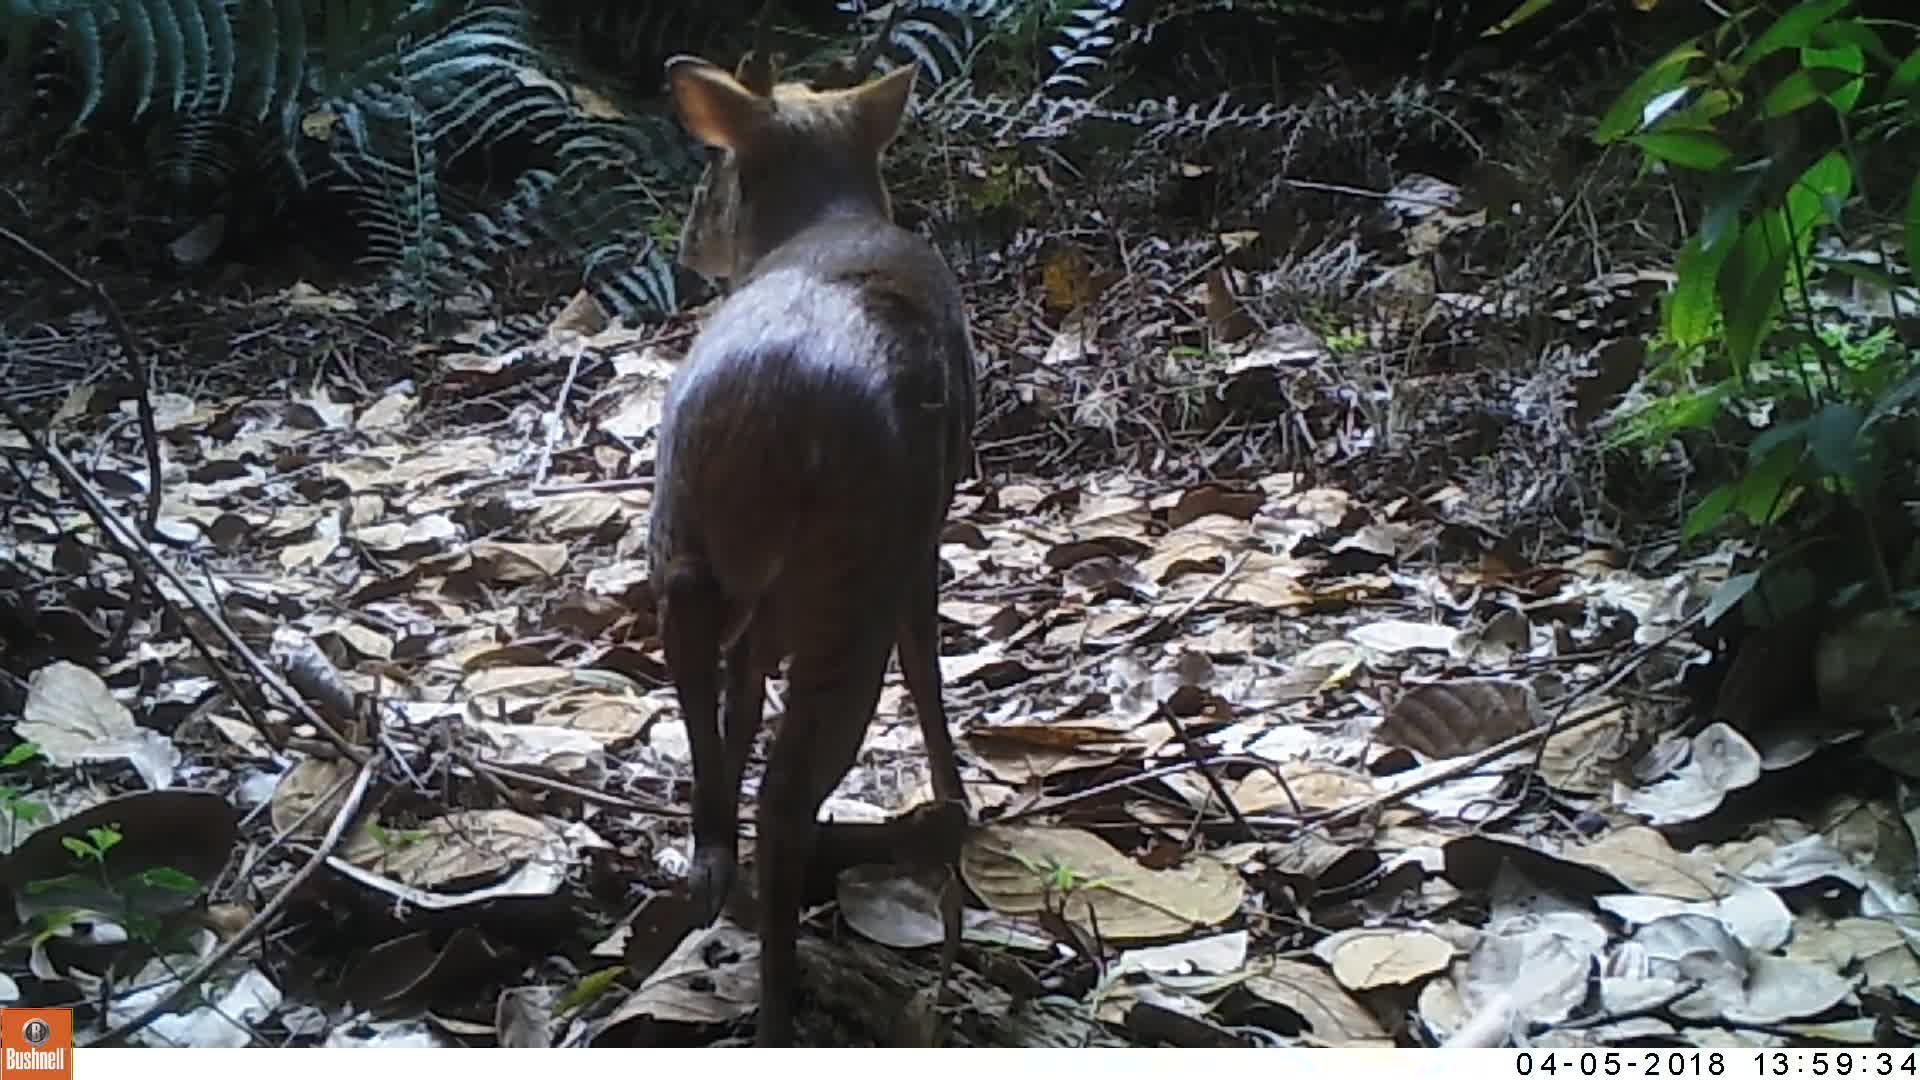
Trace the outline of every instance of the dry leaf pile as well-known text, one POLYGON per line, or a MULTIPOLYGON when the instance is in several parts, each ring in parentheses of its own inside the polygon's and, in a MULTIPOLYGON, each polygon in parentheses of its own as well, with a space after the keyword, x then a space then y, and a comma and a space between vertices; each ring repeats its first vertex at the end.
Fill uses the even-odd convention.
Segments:
MULTIPOLYGON (((1737 582, 1730 551, 1689 562, 1570 548, 1521 560, 1490 540, 1459 489, 1376 506, 1290 473, 1167 489, 1119 472, 1061 481, 994 474, 962 491, 944 539, 943 668, 976 818, 958 870, 966 888, 964 981, 926 1030, 986 1027, 1046 999, 1074 1022, 1159 1042, 1762 1046, 1911 1040, 1920 974, 1912 738, 1875 717, 1915 707, 1910 622, 1875 616, 1820 637, 1808 706, 1764 692, 1767 665, 1743 652, 1710 714, 1690 724, 1689 680, 1715 663, 1692 624, 1737 582)), ((314 1042, 561 1044, 660 1040, 749 1016, 756 1002, 753 938, 728 922, 688 934, 676 889, 685 870, 689 746, 661 660, 645 560, 650 439, 678 342, 605 322, 579 304, 531 347, 445 356, 443 393, 500 405, 493 427, 431 431, 416 390, 319 384, 292 401, 157 399, 162 475, 119 453, 122 411, 76 389, 51 431, 124 522, 158 489, 155 562, 129 564, 13 431, 0 446, 36 471, 0 536, 9 564, 81 584, 16 619, 5 659, 24 682, 12 727, 40 756, 9 762, 7 881, 27 947, 0 997, 27 1001, 24 975, 106 1008, 83 1016, 82 1036, 215 1046, 282 1037, 314 1042), (510 391, 534 365, 571 370, 558 401, 510 391)), ((931 984, 942 882, 872 866, 843 874, 829 920, 896 951, 931 984)), ((834 820, 881 821, 928 797, 908 695, 893 676, 858 766, 826 807, 834 820)))

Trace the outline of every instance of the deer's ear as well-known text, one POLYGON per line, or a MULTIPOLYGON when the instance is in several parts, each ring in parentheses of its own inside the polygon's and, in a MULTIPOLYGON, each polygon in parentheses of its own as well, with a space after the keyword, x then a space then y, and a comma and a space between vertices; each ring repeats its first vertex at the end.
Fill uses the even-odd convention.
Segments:
POLYGON ((908 63, 890 72, 886 75, 853 91, 859 118, 859 128, 863 141, 876 155, 892 141, 898 131, 916 80, 918 63, 908 63))
POLYGON ((734 151, 749 139, 767 104, 722 68, 696 57, 677 56, 667 61, 666 70, 670 90, 683 123, 695 139, 708 146, 734 151))

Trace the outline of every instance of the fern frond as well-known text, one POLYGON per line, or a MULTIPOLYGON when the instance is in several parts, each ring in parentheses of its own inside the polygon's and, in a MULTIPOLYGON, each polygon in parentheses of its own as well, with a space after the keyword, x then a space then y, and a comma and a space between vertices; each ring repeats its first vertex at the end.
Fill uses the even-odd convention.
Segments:
POLYGON ((102 101, 105 88, 104 66, 99 26, 93 10, 83 8, 73 12, 66 20, 65 32, 76 59, 84 89, 82 100, 71 127, 76 130, 89 118, 102 101))
POLYGON ((151 103, 157 79, 158 47, 157 35, 152 17, 144 0, 123 0, 121 7, 122 19, 126 26, 126 39, 122 52, 130 55, 132 68, 137 87, 133 116, 137 118, 144 115, 151 103))
POLYGON ((1052 45, 1048 50, 1055 63, 1054 71, 1042 82, 1042 92, 1053 94, 1090 91, 1089 77, 1108 66, 1115 51, 1125 38, 1126 24, 1123 16, 1126 0, 1096 0, 1071 12, 1058 32, 1066 41, 1052 45))

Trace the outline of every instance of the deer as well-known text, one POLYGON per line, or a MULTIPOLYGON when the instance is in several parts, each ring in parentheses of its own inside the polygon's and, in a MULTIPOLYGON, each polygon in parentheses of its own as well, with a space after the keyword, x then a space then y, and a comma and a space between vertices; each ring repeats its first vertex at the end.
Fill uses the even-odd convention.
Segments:
POLYGON ((732 72, 693 55, 673 56, 664 69, 678 118, 710 155, 681 236, 680 264, 731 283, 670 380, 657 439, 648 548, 665 660, 689 734, 694 770, 689 898, 701 926, 716 920, 735 885, 740 787, 764 711, 765 679, 786 665, 784 705, 758 790, 755 859, 761 990, 757 1045, 791 1045, 803 880, 820 838, 819 809, 856 762, 894 651, 920 723, 936 803, 967 814, 939 670, 940 537, 959 482, 971 474, 976 397, 973 342, 958 279, 934 245, 895 222, 879 163, 900 128, 918 76, 912 63, 867 81, 872 53, 839 70, 825 88, 777 81, 763 38, 732 72))

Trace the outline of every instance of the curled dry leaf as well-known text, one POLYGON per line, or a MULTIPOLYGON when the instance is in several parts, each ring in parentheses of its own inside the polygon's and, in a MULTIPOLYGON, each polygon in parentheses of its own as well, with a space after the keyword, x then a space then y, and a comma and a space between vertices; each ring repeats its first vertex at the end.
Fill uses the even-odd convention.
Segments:
POLYGON ((1249 975, 1242 985, 1250 992, 1301 1017, 1303 1041, 1315 1046, 1385 1048, 1393 1046, 1392 1037, 1370 1010, 1360 1003, 1324 967, 1291 960, 1272 960, 1249 975))
POLYGON ((1689 1019, 1722 1021, 1735 1024, 1767 1025, 1817 1015, 1851 997, 1853 980, 1814 964, 1746 949, 1718 920, 1692 913, 1660 918, 1638 929, 1631 940, 1646 950, 1653 976, 1699 982, 1699 989, 1669 1006, 1675 1014, 1689 1019))
POLYGON ((933 867, 914 873, 904 873, 895 867, 880 865, 862 865, 841 872, 836 883, 840 913, 852 929, 871 940, 895 948, 918 948, 941 944, 946 939, 940 908, 940 891, 946 875, 946 867, 933 867))
POLYGON ((1505 1005, 1515 1020, 1552 1026, 1566 1019, 1586 998, 1588 974, 1595 962, 1596 950, 1587 944, 1548 930, 1508 934, 1484 934, 1464 965, 1454 968, 1462 1000, 1476 1013, 1499 998, 1511 998, 1505 1005))
POLYGON ((1240 972, 1247 960, 1248 935, 1244 930, 1199 937, 1165 945, 1126 950, 1122 953, 1112 970, 1112 974, 1145 973, 1156 975, 1220 975, 1240 972))
POLYGON ((497 1044, 504 1048, 544 1049, 551 1046, 555 1018, 552 1011, 558 997, 553 987, 539 985, 512 987, 501 994, 496 1005, 494 1026, 497 1044))
POLYGON ((752 934, 722 918, 713 925, 691 931, 630 997, 619 1005, 589 1040, 595 1041, 625 1023, 647 1016, 662 1021, 692 1024, 723 1023, 748 1016, 757 1008, 759 995, 758 974, 759 944, 752 934))
POLYGON ((454 811, 410 831, 364 829, 350 840, 341 857, 331 860, 378 876, 352 875, 371 885, 402 893, 413 902, 441 906, 451 903, 468 903, 503 895, 548 895, 560 887, 580 850, 608 845, 584 825, 533 818, 508 809, 454 811))
POLYGON ((1665 896, 1621 895, 1598 897, 1596 902, 1601 908, 1631 925, 1648 923, 1671 915, 1692 914, 1717 919, 1744 947, 1761 952, 1775 951, 1785 946, 1793 932, 1793 916, 1785 904, 1772 889, 1736 883, 1727 895, 1711 901, 1687 901, 1665 896))
POLYGON ((1616 804, 1656 825, 1679 824, 1697 820, 1717 810, 1728 794, 1757 782, 1762 774, 1760 754, 1744 736, 1725 723, 1715 722, 1692 738, 1688 760, 1671 771, 1666 777, 1644 787, 1631 787, 1617 782, 1614 795, 1616 804))
POLYGON ((1532 688, 1523 682, 1501 679, 1460 679, 1414 686, 1402 695, 1388 712, 1380 732, 1387 741, 1435 759, 1465 756, 1492 746, 1534 726, 1537 704, 1532 688))
POLYGON ((960 867, 968 885, 993 909, 1004 914, 1032 914, 1064 901, 1064 915, 1090 933, 1097 917, 1098 932, 1108 940, 1132 940, 1166 936, 1216 924, 1237 912, 1245 891, 1238 875, 1214 859, 1197 855, 1178 867, 1153 871, 1135 862, 1095 835, 1080 830, 1023 826, 1004 826, 982 829, 970 836, 963 848, 960 867))
POLYGON ((1514 609, 1505 609, 1481 625, 1462 633, 1454 642, 1451 653, 1455 660, 1479 666, 1496 668, 1509 666, 1516 655, 1524 655, 1531 646, 1532 627, 1525 613, 1514 609))
POLYGON ((1818 912, 1808 912, 1796 919, 1787 957, 1829 970, 1844 971, 1858 967, 1864 986, 1910 988, 1920 982, 1920 963, 1899 923, 1891 918, 1847 917, 1833 920, 1818 912))
POLYGON ((1634 744, 1627 714, 1623 707, 1593 717, 1575 726, 1561 730, 1547 740, 1541 754, 1540 771, 1547 783, 1558 791, 1579 795, 1602 795, 1610 792, 1614 781, 1624 773, 1634 744))
POLYGON ((1078 769, 1101 767, 1148 753, 1173 735, 1169 725, 1153 725, 1125 733, 1101 726, 1065 723, 1044 725, 1022 724, 977 728, 963 736, 971 757, 979 766, 998 779, 1016 785, 1078 769))

